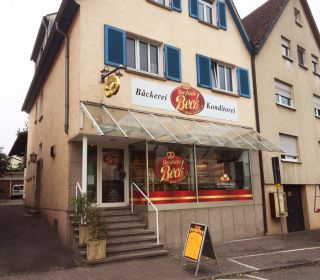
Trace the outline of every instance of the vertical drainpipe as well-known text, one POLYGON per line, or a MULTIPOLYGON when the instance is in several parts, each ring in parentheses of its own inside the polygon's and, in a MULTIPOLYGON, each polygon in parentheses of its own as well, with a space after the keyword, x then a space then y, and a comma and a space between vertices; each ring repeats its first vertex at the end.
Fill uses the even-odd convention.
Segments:
MULTIPOLYGON (((254 100, 255 110, 256 124, 257 130, 260 134, 261 130, 260 128, 259 109, 258 98, 257 89, 256 72, 255 63, 255 59, 256 53, 254 52, 251 56, 252 75, 253 77, 253 86, 254 100)), ((264 232, 265 233, 269 232, 268 231, 267 218, 266 210, 265 189, 264 173, 263 166, 262 155, 262 151, 258 152, 259 161, 260 177, 262 194, 263 212, 264 232)))
POLYGON ((66 134, 68 134, 69 128, 69 44, 68 35, 62 31, 59 27, 59 23, 56 22, 55 25, 57 32, 64 36, 65 48, 65 115, 64 130, 66 134))

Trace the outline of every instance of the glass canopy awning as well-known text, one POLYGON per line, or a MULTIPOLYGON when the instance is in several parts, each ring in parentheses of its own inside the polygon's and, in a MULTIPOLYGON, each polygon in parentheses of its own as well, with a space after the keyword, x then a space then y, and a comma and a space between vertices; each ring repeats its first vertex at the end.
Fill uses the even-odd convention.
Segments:
POLYGON ((198 145, 258 150, 276 152, 282 152, 282 150, 253 129, 244 127, 206 121, 169 116, 120 108, 110 107, 105 105, 81 102, 81 109, 96 130, 100 136, 106 135, 110 136, 142 139, 163 142, 198 145))

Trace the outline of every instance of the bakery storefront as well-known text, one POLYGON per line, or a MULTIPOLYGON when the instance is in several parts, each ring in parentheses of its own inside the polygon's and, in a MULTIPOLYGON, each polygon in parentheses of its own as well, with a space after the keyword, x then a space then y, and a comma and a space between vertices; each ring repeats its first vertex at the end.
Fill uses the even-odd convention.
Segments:
MULTIPOLYGON (((216 203, 227 203, 252 201, 254 196, 251 169, 252 155, 259 150, 274 152, 280 149, 251 128, 206 120, 196 116, 217 119, 237 120, 237 103, 228 99, 202 94, 188 84, 184 84, 174 89, 169 88, 142 80, 132 79, 132 104, 144 106, 147 110, 138 110, 85 102, 80 103, 84 121, 94 129, 97 136, 83 135, 83 153, 87 153, 87 194, 103 207, 130 205, 130 187, 134 182, 160 210, 188 209, 206 207, 214 207, 216 203), (156 112, 151 108, 165 110, 163 114, 156 112)), ((135 189, 133 196, 133 204, 147 207, 147 212, 153 209, 147 205, 145 198, 135 189)))

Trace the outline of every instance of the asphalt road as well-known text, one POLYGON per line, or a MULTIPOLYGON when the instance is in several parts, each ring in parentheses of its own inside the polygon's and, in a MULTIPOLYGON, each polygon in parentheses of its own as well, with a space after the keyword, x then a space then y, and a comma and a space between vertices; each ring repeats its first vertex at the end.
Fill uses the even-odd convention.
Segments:
POLYGON ((31 272, 36 271, 45 271, 57 268, 67 268, 75 266, 72 255, 63 245, 54 232, 52 228, 48 225, 39 217, 34 217, 26 216, 26 210, 23 204, 13 201, 11 204, 21 204, 19 205, 12 205, 8 202, 1 201, 0 206, 0 276, 5 274, 31 272))
POLYGON ((250 280, 254 279, 259 280, 316 280, 320 279, 320 263, 315 263, 314 265, 302 266, 295 267, 283 269, 268 271, 264 272, 260 272, 249 274, 242 275, 237 277, 228 278, 224 278, 225 280, 230 279, 228 280, 243 279, 250 280))

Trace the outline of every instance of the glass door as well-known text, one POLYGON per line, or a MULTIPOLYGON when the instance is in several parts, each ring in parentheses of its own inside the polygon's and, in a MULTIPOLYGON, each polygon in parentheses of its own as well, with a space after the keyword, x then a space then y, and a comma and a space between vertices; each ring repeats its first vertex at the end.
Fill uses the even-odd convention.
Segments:
POLYGON ((125 187, 126 183, 125 160, 124 149, 110 148, 102 148, 102 164, 101 169, 102 173, 101 175, 102 179, 101 192, 101 203, 105 206, 119 206, 126 205, 126 189, 125 187))

